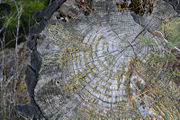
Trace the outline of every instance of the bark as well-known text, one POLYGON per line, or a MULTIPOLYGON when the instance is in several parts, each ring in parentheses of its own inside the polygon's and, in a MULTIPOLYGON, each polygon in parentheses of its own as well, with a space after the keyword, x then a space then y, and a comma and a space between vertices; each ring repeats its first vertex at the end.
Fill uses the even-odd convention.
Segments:
MULTIPOLYGON (((81 13, 66 22, 62 22, 52 15, 53 23, 49 23, 45 28, 45 24, 38 32, 41 39, 30 41, 28 46, 32 50, 31 59, 31 66, 28 67, 26 77, 27 88, 30 98, 35 101, 34 109, 39 112, 42 118, 55 119, 79 119, 88 119, 103 118, 107 119, 112 118, 116 119, 129 118, 136 119, 145 118, 148 116, 152 117, 156 114, 156 118, 160 118, 164 115, 155 113, 151 110, 152 101, 143 93, 151 92, 151 90, 146 91, 146 80, 139 76, 137 71, 134 73, 130 66, 138 56, 146 56, 150 55, 151 51, 161 51, 165 43, 161 43, 160 38, 152 34, 152 30, 157 30, 161 25, 162 19, 165 20, 177 14, 170 5, 160 0, 155 2, 152 14, 140 16, 135 14, 128 10, 118 11, 114 1, 97 1, 92 2, 92 7, 95 10, 90 10, 90 15, 87 16, 81 13), (138 40, 142 35, 152 39, 159 46, 151 45, 145 45, 138 41, 138 40), (137 89, 132 85, 137 84, 137 89), (142 94, 137 94, 140 90, 142 94), (39 71, 39 76, 36 75, 39 71)), ((69 5, 68 11, 87 11, 87 6, 76 7, 72 10, 69 5)), ((42 15, 42 19, 49 19, 49 17, 42 15)), ((32 117, 38 118, 36 114, 32 117)), ((52 14, 54 9, 49 13, 52 14)), ((45 8, 42 13, 47 10, 45 8)), ((59 10, 61 13, 61 8, 59 10)))

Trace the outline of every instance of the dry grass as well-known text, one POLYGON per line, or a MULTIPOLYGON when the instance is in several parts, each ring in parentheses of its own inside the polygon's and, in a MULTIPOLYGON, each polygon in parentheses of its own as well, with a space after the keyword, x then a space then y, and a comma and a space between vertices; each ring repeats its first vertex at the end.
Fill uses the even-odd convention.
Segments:
POLYGON ((1 78, 0 85, 0 119, 3 120, 16 120, 20 119, 22 120, 22 118, 18 116, 15 107, 17 103, 27 103, 28 101, 28 94, 27 96, 25 81, 24 83, 25 74, 24 74, 26 66, 26 62, 24 62, 28 59, 26 58, 27 54, 25 50, 24 52, 22 47, 21 51, 18 52, 18 58, 16 62, 15 56, 16 58, 15 49, 3 49, 0 54, 1 54, 2 57, 0 59, 0 69, 1 73, 0 80, 1 78), (16 66, 17 64, 18 66, 18 67, 16 66))

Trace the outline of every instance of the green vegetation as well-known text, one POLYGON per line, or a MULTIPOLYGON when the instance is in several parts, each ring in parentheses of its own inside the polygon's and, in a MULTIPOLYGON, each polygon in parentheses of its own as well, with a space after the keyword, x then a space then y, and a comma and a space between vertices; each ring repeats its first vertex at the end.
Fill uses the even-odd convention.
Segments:
POLYGON ((172 49, 173 48, 177 46, 180 46, 180 19, 174 19, 172 20, 165 25, 165 36, 168 41, 169 41, 168 46, 169 47, 172 49))
POLYGON ((14 53, 12 49, 5 49, 8 47, 15 47, 18 22, 19 20, 19 28, 18 43, 19 43, 26 40, 26 36, 28 35, 29 27, 33 25, 35 23, 32 19, 32 17, 33 13, 44 8, 46 6, 47 6, 49 0, 1 0, 0 9, 0 28, 5 27, 4 31, 0 33, 0 38, 3 39, 3 42, 0 41, 0 77, 1 75, 0 84, 0 120, 23 120, 23 118, 18 115, 17 116, 17 111, 15 109, 15 105, 18 103, 27 103, 28 101, 28 96, 26 92, 26 86, 24 80, 24 76, 22 79, 19 75, 23 74, 19 71, 23 69, 25 60, 25 54, 27 54, 23 51, 22 50, 20 54, 23 56, 18 57, 18 68, 17 66, 15 66, 16 62, 17 62, 14 57, 14 53), (18 71, 16 71, 10 75, 9 67, 16 69, 16 67, 17 67, 18 71), (3 72, 4 76, 2 79, 2 75, 2 74, 3 72), (1 51, 3 48, 3 52, 1 51), (13 62, 13 64, 9 64, 13 62), (11 51, 10 53, 8 52, 11 51), (4 61, 6 62, 1 62, 4 61))
POLYGON ((143 36, 140 38, 141 39, 137 41, 142 42, 146 45, 157 45, 155 41, 151 38, 150 38, 143 36))
POLYGON ((167 46, 166 47, 162 47, 162 46, 157 44, 152 38, 147 38, 149 37, 142 36, 138 41, 143 43, 145 45, 152 45, 156 47, 161 46, 162 50, 162 52, 156 52, 158 51, 152 52, 151 61, 158 62, 163 62, 172 60, 176 58, 176 55, 173 55, 175 54, 171 52, 173 51, 180 46, 180 19, 175 18, 175 19, 170 20, 167 24, 165 24, 163 29, 164 29, 164 35, 161 33, 163 33, 163 30, 162 30, 158 32, 162 34, 159 35, 161 36, 159 37, 162 37, 161 42, 162 44, 166 43, 167 46))
POLYGON ((153 46, 159 50, 154 49, 150 56, 139 56, 136 61, 134 65, 134 68, 137 72, 139 76, 146 80, 147 86, 148 87, 144 89, 150 90, 151 89, 160 88, 159 90, 155 91, 150 91, 152 92, 145 94, 150 97, 153 93, 156 103, 151 105, 151 107, 156 108, 154 107, 160 106, 163 110, 164 114, 159 110, 161 109, 157 109, 157 116, 158 114, 160 115, 155 117, 162 119, 178 119, 180 115, 178 109, 180 105, 178 100, 179 96, 180 74, 180 50, 179 52, 180 46, 180 19, 178 18, 174 18, 170 20, 164 25, 163 30, 157 31, 158 35, 156 34, 160 40, 157 45, 157 42, 153 40, 155 39, 145 37, 141 37, 139 41, 144 45, 147 46, 153 46), (146 60, 145 62, 143 61, 146 60))
MULTIPOLYGON (((14 39, 16 35, 18 19, 18 14, 18 10, 20 10, 21 5, 23 7, 22 11, 19 11, 19 12, 22 12, 20 19, 19 34, 20 37, 21 35, 20 41, 24 41, 25 39, 25 37, 28 33, 29 27, 34 24, 34 21, 32 20, 32 16, 35 11, 43 9, 48 3, 48 0, 22 0, 18 1, 12 0, 2 0, 2 3, 6 5, 10 6, 10 8, 5 8, 8 10, 3 10, 1 11, 1 15, 2 19, 0 19, 0 23, 3 25, 5 25, 10 18, 12 18, 10 22, 6 27, 5 34, 5 39, 6 43, 7 43, 14 39)), ((5 46, 12 47, 14 46, 14 42, 10 43, 10 46, 8 46, 8 44, 5 46)))
MULTIPOLYGON (((178 87, 179 85, 180 69, 178 60, 177 55, 180 54, 175 48, 180 46, 180 19, 175 19, 165 24, 165 29, 164 36, 167 41, 167 47, 165 47, 161 50, 163 51, 153 52, 146 63, 136 60, 133 66, 134 70, 136 70, 136 75, 143 78, 147 81, 146 87, 142 89, 144 89, 146 94, 150 96, 153 102, 152 106, 157 109, 158 112, 154 114, 163 114, 160 116, 171 116, 173 120, 173 115, 178 116, 179 114, 178 109, 176 109, 177 104, 179 108, 179 104, 175 98, 179 98, 179 91, 178 87), (154 88, 154 91, 148 91, 154 88), (155 90, 156 87, 161 89, 155 90), (162 111, 160 111, 161 109, 162 107, 162 111)), ((48 0, 25 0, 17 1, 17 3, 12 0, 3 0, 3 2, 10 5, 10 13, 7 11, 3 11, 1 15, 4 17, 0 19, 0 23, 5 24, 12 16, 12 20, 6 29, 5 34, 7 40, 15 38, 16 34, 16 28, 18 21, 17 12, 17 8, 20 8, 21 4, 23 6, 22 13, 20 21, 20 35, 26 36, 25 35, 23 27, 25 27, 25 31, 28 31, 29 26, 33 24, 32 15, 36 10, 43 9, 46 5, 48 0)), ((22 103, 28 103, 22 101, 25 99, 21 99, 26 95, 21 91, 26 90, 25 83, 20 83, 25 80, 17 80, 11 79, 13 80, 8 79, 1 82, 0 91, 0 119, 3 120, 10 119, 14 119, 18 120, 23 118, 18 118, 13 112, 14 105, 19 102, 22 103), (22 94, 22 96, 18 98, 17 94, 22 94)), ((146 45, 152 45, 157 47, 159 46, 153 39, 149 38, 143 36, 139 41, 146 45)), ((113 115, 115 112, 108 112, 109 119, 115 119, 113 115)), ((162 37, 162 42, 166 42, 163 39, 162 37)))

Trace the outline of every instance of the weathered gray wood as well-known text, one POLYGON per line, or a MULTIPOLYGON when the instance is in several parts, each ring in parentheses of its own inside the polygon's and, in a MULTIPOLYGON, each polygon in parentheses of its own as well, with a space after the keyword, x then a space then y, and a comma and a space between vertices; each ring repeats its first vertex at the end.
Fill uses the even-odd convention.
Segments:
POLYGON ((161 26, 162 19, 167 19, 176 14, 172 7, 160 0, 155 2, 154 10, 151 15, 143 15, 139 24, 134 20, 130 12, 126 10, 119 12, 114 1, 98 1, 98 0, 93 3, 94 12, 89 16, 85 16, 82 14, 77 15, 76 17, 68 22, 64 23, 60 20, 56 20, 56 24, 49 24, 40 34, 45 38, 40 42, 38 44, 37 49, 42 58, 42 64, 37 84, 34 91, 36 102, 44 116, 50 119, 88 119, 88 115, 95 119, 99 117, 109 119, 120 119, 125 118, 138 119, 156 115, 157 119, 160 115, 155 113, 150 109, 151 107, 152 101, 147 98, 147 96, 142 96, 142 99, 134 97, 137 95, 137 88, 133 87, 133 84, 137 84, 138 89, 143 92, 146 86, 143 79, 138 79, 132 72, 128 64, 132 59, 138 56, 145 56, 149 55, 151 51, 157 51, 161 49, 161 43, 157 37, 152 35, 150 32, 161 26), (155 42, 159 44, 159 47, 151 45, 150 46, 142 44, 137 40, 141 35, 154 39, 155 42), (129 102, 133 98, 133 102, 129 102))

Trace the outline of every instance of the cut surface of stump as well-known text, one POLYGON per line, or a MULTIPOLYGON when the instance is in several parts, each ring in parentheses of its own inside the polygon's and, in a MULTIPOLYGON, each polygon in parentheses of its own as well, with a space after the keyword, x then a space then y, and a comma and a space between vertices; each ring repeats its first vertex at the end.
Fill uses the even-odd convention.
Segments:
MULTIPOLYGON (((97 119, 101 118, 108 119, 118 119, 129 118, 133 119, 148 118, 156 118, 160 119, 164 117, 171 117, 169 109, 167 110, 163 103, 155 103, 157 95, 154 91, 159 90, 159 85, 152 87, 146 85, 149 84, 149 79, 143 79, 147 76, 140 76, 138 72, 135 69, 135 63, 144 64, 149 60, 144 59, 138 60, 139 57, 150 56, 152 51, 161 51, 161 47, 152 44, 146 45, 139 41, 140 37, 143 36, 153 40, 157 45, 162 46, 160 39, 153 35, 146 29, 134 21, 134 20, 129 11, 125 11, 119 12, 115 6, 117 6, 111 2, 98 2, 94 5, 96 9, 93 16, 86 16, 80 14, 70 21, 65 23, 57 20, 56 24, 50 24, 45 28, 41 34, 44 38, 39 44, 37 49, 42 58, 42 64, 38 79, 39 79, 35 89, 35 99, 45 117, 52 119, 97 119)), ((157 23, 158 21, 152 21, 149 25, 153 25, 153 22, 157 23)), ((158 64, 156 67, 162 67, 162 64, 158 64)), ((178 116, 171 116, 175 118, 178 116)))

